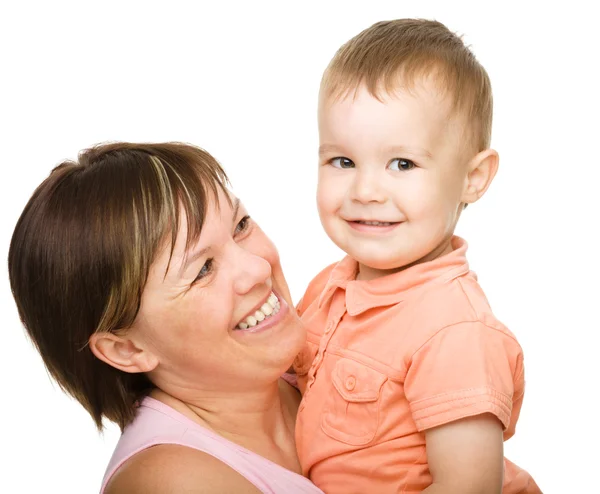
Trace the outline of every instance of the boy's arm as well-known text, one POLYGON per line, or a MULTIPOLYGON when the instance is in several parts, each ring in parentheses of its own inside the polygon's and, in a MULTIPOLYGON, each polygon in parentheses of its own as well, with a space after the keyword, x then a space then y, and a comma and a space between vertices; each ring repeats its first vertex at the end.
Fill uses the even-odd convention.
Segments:
POLYGON ((501 423, 494 415, 488 413, 463 419, 425 431, 428 462, 433 479, 432 485, 424 490, 423 494, 501 494, 503 481, 503 428, 501 423))
POLYGON ((433 485, 423 492, 428 494, 443 493, 447 494, 500 493, 503 481, 503 442, 514 430, 519 411, 518 405, 524 386, 522 350, 512 335, 498 326, 491 327, 479 321, 467 321, 443 328, 421 346, 411 357, 404 388, 417 429, 425 434, 428 464, 433 478, 433 485))

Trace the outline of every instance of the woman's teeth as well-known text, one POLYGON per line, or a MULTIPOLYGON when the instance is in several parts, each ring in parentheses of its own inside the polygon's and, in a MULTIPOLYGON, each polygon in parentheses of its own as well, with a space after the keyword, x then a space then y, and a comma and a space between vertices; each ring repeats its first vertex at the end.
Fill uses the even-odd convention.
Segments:
POLYGON ((266 302, 253 314, 249 316, 243 321, 236 326, 236 329, 247 329, 255 326, 266 319, 278 313, 280 309, 280 303, 273 291, 266 302))

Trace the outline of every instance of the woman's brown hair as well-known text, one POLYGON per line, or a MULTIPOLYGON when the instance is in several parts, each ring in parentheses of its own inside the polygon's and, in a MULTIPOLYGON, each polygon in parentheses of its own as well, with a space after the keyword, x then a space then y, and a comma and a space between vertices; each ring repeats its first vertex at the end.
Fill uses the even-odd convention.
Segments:
POLYGON ((228 185, 226 174, 215 159, 205 151, 191 145, 176 143, 152 144, 113 143, 96 146, 80 153, 77 162, 66 161, 57 166, 35 191, 17 223, 11 242, 8 261, 11 286, 21 319, 52 377, 90 413, 100 430, 105 417, 123 428, 134 418, 134 403, 150 391, 152 384, 144 374, 129 374, 116 369, 96 358, 87 344, 93 332, 126 330, 133 322, 137 314, 150 266, 159 250, 168 242, 172 249, 179 226, 180 207, 185 209, 188 225, 188 244, 199 237, 209 200, 228 185))

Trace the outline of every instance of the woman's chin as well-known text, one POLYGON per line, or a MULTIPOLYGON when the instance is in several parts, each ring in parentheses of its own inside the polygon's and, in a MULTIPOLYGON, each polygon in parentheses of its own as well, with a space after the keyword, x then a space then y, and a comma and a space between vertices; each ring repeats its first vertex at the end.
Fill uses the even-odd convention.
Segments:
POLYGON ((242 330, 238 329, 232 331, 232 337, 245 346, 251 346, 254 352, 259 351, 257 347, 261 347, 263 356, 270 363, 264 362, 270 367, 281 367, 282 373, 290 368, 294 359, 304 346, 306 339, 306 330, 296 313, 285 301, 281 299, 281 308, 268 324, 256 325, 255 327, 242 330))

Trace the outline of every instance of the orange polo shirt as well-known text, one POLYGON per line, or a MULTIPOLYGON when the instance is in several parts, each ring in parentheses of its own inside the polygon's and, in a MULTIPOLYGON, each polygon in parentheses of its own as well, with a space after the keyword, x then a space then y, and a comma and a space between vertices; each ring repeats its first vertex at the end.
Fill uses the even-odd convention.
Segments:
MULTIPOLYGON (((304 474, 326 493, 419 493, 433 482, 428 468, 424 431, 465 417, 490 412, 503 424, 505 441, 513 435, 524 395, 523 352, 512 333, 494 317, 474 273, 470 271, 465 255, 467 248, 465 240, 453 237, 453 252, 433 261, 416 265, 397 273, 369 281, 357 281, 358 263, 349 257, 327 268, 312 281, 297 309, 308 328, 308 344, 294 363, 303 397, 297 418, 296 443, 304 474)), ((503 494, 541 493, 528 473, 506 460, 503 494)))

